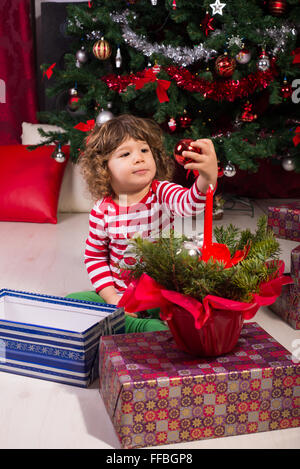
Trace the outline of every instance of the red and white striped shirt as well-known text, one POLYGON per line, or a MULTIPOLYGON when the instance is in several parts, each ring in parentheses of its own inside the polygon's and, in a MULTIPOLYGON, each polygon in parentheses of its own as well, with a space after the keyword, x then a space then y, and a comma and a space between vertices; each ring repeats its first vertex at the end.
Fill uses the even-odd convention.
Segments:
POLYGON ((143 237, 156 238, 160 232, 170 230, 174 227, 174 214, 182 217, 189 216, 203 212, 206 196, 198 190, 196 183, 189 189, 167 181, 160 181, 154 180, 147 195, 139 202, 130 206, 119 206, 109 197, 97 201, 91 211, 89 219, 89 234, 86 241, 85 262, 88 274, 94 288, 98 292, 110 285, 114 286, 118 294, 122 294, 127 288, 126 280, 121 278, 119 263, 122 259, 130 238, 137 233, 143 237))

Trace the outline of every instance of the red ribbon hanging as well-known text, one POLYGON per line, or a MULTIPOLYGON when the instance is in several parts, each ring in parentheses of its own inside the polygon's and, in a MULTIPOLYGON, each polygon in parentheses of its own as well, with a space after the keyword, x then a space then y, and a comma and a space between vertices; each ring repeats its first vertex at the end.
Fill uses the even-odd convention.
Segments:
POLYGON ((137 90, 143 88, 146 83, 153 82, 157 82, 157 86, 156 91, 160 104, 161 103, 169 101, 169 98, 166 92, 166 91, 169 87, 171 83, 171 82, 166 80, 158 79, 152 69, 149 69, 145 71, 144 77, 139 78, 135 81, 136 89, 137 90))

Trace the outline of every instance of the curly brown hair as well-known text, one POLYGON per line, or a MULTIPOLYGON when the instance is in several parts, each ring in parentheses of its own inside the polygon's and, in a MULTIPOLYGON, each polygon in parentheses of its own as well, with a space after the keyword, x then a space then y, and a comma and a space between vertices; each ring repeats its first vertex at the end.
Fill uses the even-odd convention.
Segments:
POLYGON ((163 144, 163 132, 159 126, 154 120, 147 118, 142 118, 127 114, 122 114, 104 123, 100 127, 96 126, 86 139, 85 144, 85 149, 80 156, 79 161, 82 173, 87 183, 89 191, 94 199, 97 200, 101 198, 115 195, 110 183, 110 174, 108 168, 108 164, 109 156, 128 138, 132 138, 138 141, 146 141, 152 152, 156 165, 156 172, 155 179, 162 180, 171 180, 174 172, 174 165, 173 161, 166 153, 163 144))

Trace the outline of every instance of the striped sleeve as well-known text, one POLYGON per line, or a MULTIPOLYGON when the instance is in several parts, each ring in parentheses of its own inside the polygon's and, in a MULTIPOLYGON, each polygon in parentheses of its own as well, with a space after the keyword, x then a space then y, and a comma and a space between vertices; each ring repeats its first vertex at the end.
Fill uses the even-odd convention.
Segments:
POLYGON ((114 281, 111 272, 109 264, 109 251, 108 247, 109 243, 109 239, 105 229, 105 224, 104 213, 99 209, 99 205, 96 204, 91 211, 89 218, 89 232, 85 248, 85 263, 88 274, 92 284, 96 291, 97 292, 110 285, 114 285, 114 281))
POLYGON ((181 216, 190 216, 202 213, 204 210, 206 198, 205 194, 204 194, 198 190, 196 181, 190 189, 184 188, 180 185, 168 182, 169 181, 162 181, 157 184, 156 190, 159 201, 165 205, 175 214, 181 216))

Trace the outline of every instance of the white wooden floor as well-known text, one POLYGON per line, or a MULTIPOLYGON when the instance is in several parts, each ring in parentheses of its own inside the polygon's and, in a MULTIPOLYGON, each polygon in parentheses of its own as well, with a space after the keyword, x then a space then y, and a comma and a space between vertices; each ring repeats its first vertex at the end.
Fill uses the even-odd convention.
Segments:
MULTIPOLYGON (((0 372, 0 448, 120 448, 118 440, 99 394, 96 381, 88 390, 0 372)), ((4 288, 62 296, 72 292, 92 289, 83 262, 84 245, 88 230, 88 213, 77 214, 59 213, 57 225, 0 222, 0 288, 4 288)), ((226 448, 300 448, 300 428, 282 430, 164 446, 159 449, 226 448)), ((254 319, 259 324, 289 351, 293 351, 292 341, 300 338, 300 331, 296 331, 266 308, 261 308, 254 319)), ((257 217, 266 212, 267 207, 276 203, 275 199, 254 201, 254 218, 249 213, 238 211, 226 211, 223 220, 214 223, 214 225, 231 223, 242 228, 255 228, 257 217)), ((286 264, 286 272, 290 270, 290 252, 298 243, 281 239, 282 257, 286 264)), ((277 203, 286 203, 280 199, 277 203)))

